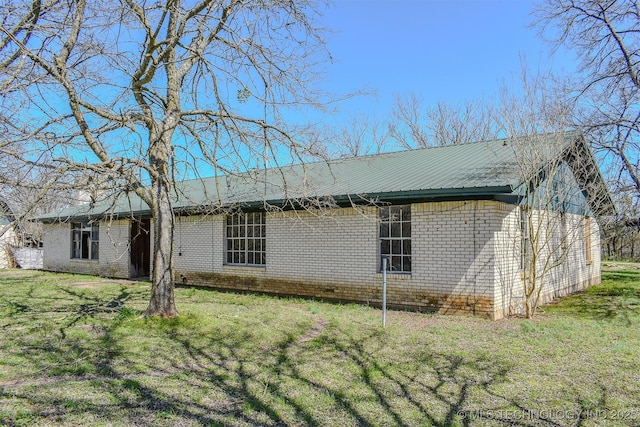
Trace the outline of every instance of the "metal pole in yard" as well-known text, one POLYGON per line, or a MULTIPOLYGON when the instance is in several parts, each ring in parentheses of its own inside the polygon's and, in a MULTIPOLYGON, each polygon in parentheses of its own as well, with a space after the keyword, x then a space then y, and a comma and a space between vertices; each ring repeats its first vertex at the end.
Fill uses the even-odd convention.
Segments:
POLYGON ((383 328, 386 327, 386 309, 387 279, 387 258, 383 258, 382 262, 383 278, 382 301, 382 324, 383 328))

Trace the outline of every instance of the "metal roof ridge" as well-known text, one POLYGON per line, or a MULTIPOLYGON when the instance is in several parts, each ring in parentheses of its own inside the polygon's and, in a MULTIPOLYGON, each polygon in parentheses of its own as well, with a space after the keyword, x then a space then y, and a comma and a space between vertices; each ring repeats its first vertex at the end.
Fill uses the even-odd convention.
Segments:
POLYGON ((404 149, 389 152, 368 154, 350 157, 344 157, 333 159, 316 160, 307 162, 295 163, 280 166, 276 166, 265 168, 257 168, 231 174, 227 173, 205 177, 192 178, 180 181, 180 183, 188 183, 194 181, 208 180, 218 178, 224 178, 235 175, 239 176, 251 173, 272 171, 277 170, 283 170, 288 168, 303 167, 317 165, 335 165, 362 161, 365 159, 370 159, 390 156, 415 154, 417 152, 433 151, 445 149, 449 149, 481 144, 486 145, 497 145, 513 139, 524 138, 540 138, 546 136, 557 134, 564 134, 568 136, 572 134, 579 134, 579 131, 573 130, 553 132, 539 134, 535 134, 475 141, 469 141, 464 143, 404 149))

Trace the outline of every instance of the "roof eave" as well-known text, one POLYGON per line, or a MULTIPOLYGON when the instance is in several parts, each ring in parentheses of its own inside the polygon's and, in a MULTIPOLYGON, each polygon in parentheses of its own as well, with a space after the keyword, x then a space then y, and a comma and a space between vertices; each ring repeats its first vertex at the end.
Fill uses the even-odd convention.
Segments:
MULTIPOLYGON (((381 203, 398 204, 448 200, 490 199, 506 201, 516 200, 511 186, 474 187, 470 188, 449 188, 405 191, 383 192, 364 194, 342 195, 331 196, 331 201, 340 207, 381 203)), ((297 200, 273 199, 265 201, 254 201, 242 203, 241 206, 248 209, 260 209, 266 205, 278 208, 293 209, 304 207, 304 199, 297 200)))
MULTIPOLYGON (((491 186, 489 187, 455 188, 448 188, 421 190, 381 192, 367 194, 339 195, 331 197, 331 201, 340 207, 381 203, 398 204, 448 200, 483 199, 492 199, 506 201, 510 201, 513 195, 512 186, 491 186)), ((45 223, 50 223, 76 221, 86 221, 107 219, 112 220, 132 218, 132 216, 139 217, 151 216, 151 209, 121 212, 86 213, 64 217, 56 216, 40 217, 36 220, 45 223)), ((242 208, 260 210, 264 209, 268 206, 290 210, 308 208, 304 199, 274 199, 266 201, 257 200, 233 204, 242 208)), ((183 206, 174 209, 175 213, 179 215, 195 215, 209 212, 209 208, 201 206, 183 206)))

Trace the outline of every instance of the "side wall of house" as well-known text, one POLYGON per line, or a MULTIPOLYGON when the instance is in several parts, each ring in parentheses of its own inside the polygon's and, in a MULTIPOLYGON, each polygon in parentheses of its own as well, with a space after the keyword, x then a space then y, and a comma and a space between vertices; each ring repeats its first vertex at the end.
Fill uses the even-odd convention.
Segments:
MULTIPOLYGON (((347 301, 355 301, 378 306, 382 300, 382 275, 379 271, 378 209, 371 207, 357 209, 347 208, 321 212, 293 211, 268 213, 266 219, 267 260, 264 267, 248 267, 225 264, 225 219, 222 215, 178 218, 175 236, 176 283, 180 283, 256 292, 262 292, 347 301)), ((446 313, 472 313, 489 317, 494 316, 494 236, 502 225, 502 203, 490 201, 470 201, 413 204, 411 210, 412 272, 408 274, 388 274, 388 306, 446 313)))
POLYGON ((520 230, 520 209, 517 205, 503 204, 502 208, 504 212, 500 229, 496 236, 495 255, 496 260, 495 267, 494 308, 495 312, 494 317, 499 318, 510 315, 524 312, 521 262, 522 234, 520 230))
POLYGON ((426 291, 429 305, 437 307, 439 312, 448 313, 469 313, 491 317, 493 312, 493 291, 492 286, 494 274, 494 235, 500 225, 499 202, 487 201, 468 201, 464 202, 446 202, 417 204, 413 208, 419 212, 412 224, 415 228, 417 247, 413 254, 415 269, 412 279, 426 291))
POLYGON ((43 269, 49 271, 66 272, 82 274, 100 275, 108 277, 129 278, 129 221, 125 220, 100 222, 99 239, 99 260, 71 259, 71 231, 69 223, 63 223, 45 224, 43 232, 43 246, 44 250, 43 269))
POLYGON ((0 225, 0 269, 8 268, 12 266, 12 257, 10 249, 10 245, 13 245, 17 243, 16 235, 12 227, 8 225, 0 225))
MULTIPOLYGON (((542 230, 533 237, 536 256, 536 288, 540 289, 539 304, 544 304, 554 299, 582 290, 590 286, 601 282, 600 231, 596 219, 576 214, 567 213, 534 211, 531 222, 542 230)), ((532 260, 531 254, 523 256, 523 235, 521 227, 520 206, 504 205, 509 212, 503 219, 502 229, 496 239, 496 285, 495 289, 496 317, 525 313, 525 302, 524 293, 525 281, 531 274, 530 264, 532 260)))

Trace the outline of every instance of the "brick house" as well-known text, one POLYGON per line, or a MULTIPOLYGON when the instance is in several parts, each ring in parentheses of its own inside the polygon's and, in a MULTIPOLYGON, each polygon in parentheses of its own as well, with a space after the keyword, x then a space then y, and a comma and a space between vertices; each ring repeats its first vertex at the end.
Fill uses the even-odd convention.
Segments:
MULTIPOLYGON (((177 215, 174 239, 175 282, 180 284, 355 302, 377 305, 381 304, 382 258, 389 260, 387 304, 392 307, 447 313, 469 313, 496 319, 522 311, 522 283, 527 258, 523 243, 532 238, 522 220, 524 211, 543 213, 549 209, 530 201, 531 179, 523 178, 513 141, 505 139, 312 163, 183 182, 173 206, 177 215)), ((561 188, 570 188, 572 196, 549 210, 561 218, 562 229, 548 232, 555 247, 564 249, 557 265, 546 273, 541 303, 600 282, 600 248, 597 215, 611 209, 612 204, 598 167, 579 132, 530 137, 520 144, 526 149, 547 146, 548 157, 534 165, 543 178, 537 186, 560 193, 561 188), (548 175, 547 159, 557 161, 564 179, 557 182, 548 175)), ((125 278, 149 275, 152 236, 150 210, 132 195, 38 218, 44 223, 44 269, 125 278)))

